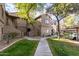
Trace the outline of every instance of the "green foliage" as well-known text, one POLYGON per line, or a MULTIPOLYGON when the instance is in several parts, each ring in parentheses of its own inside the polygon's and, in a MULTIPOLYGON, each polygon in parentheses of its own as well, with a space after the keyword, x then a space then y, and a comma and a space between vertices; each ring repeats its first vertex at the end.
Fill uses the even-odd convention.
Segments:
POLYGON ((52 9, 51 7, 50 12, 51 10, 54 15, 59 17, 59 19, 61 19, 68 15, 68 14, 73 13, 78 14, 79 10, 79 4, 71 3, 55 3, 54 5, 53 3, 52 9))
POLYGON ((16 7, 19 11, 17 14, 21 16, 22 18, 26 18, 27 22, 35 21, 33 20, 35 15, 35 14, 37 10, 41 9, 42 11, 43 7, 43 4, 39 3, 40 4, 34 3, 16 3, 16 7))
POLYGON ((79 56, 79 46, 70 42, 66 42, 65 43, 66 39, 64 39, 65 41, 57 40, 53 40, 53 38, 49 39, 48 38, 48 42, 50 47, 53 54, 53 55, 58 56, 79 56))
POLYGON ((20 11, 18 13, 21 17, 26 18, 28 19, 29 17, 27 16, 31 16, 28 14, 35 9, 36 9, 37 5, 38 4, 32 3, 16 3, 16 8, 20 11))
POLYGON ((72 27, 74 25, 75 17, 76 16, 72 16, 70 15, 64 18, 64 25, 67 27, 72 27))
POLYGON ((18 33, 12 32, 10 33, 8 33, 3 35, 3 39, 5 40, 9 39, 7 40, 12 39, 13 39, 17 37, 18 33))
POLYGON ((25 39, 22 40, 17 42, 8 48, 1 52, 0 51, 0 56, 33 56, 37 47, 38 43, 38 41, 32 41, 25 39))
POLYGON ((59 20, 64 17, 68 15, 68 11, 70 8, 70 4, 64 3, 57 3, 53 5, 52 9, 51 9, 54 15, 59 17, 59 20))
POLYGON ((61 20, 69 14, 70 4, 66 3, 55 3, 55 5, 54 3, 51 9, 51 10, 53 14, 56 18, 57 22, 57 26, 58 34, 58 38, 60 38, 60 20, 61 20))
POLYGON ((71 39, 70 35, 73 33, 69 32, 65 32, 64 34, 64 38, 69 39, 71 39))

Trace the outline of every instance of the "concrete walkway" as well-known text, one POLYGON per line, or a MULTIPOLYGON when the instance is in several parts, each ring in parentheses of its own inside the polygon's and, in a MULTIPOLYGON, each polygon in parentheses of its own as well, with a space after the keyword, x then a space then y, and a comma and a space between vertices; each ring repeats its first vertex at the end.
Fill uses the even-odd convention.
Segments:
POLYGON ((31 37, 25 36, 24 38, 28 40, 40 40, 41 37, 31 37))
POLYGON ((41 38, 36 51, 35 54, 35 56, 52 56, 52 54, 47 42, 46 38, 41 38))

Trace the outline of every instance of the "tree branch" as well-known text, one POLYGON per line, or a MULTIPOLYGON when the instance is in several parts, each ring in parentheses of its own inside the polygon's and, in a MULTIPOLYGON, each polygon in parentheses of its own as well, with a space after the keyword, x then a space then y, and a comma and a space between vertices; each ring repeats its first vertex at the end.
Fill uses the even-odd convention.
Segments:
POLYGON ((65 16, 63 17, 58 21, 60 21, 64 18, 68 16, 65 16))
POLYGON ((35 4, 31 4, 30 8, 28 9, 27 14, 28 17, 31 21, 29 14, 30 11, 34 5, 35 4))

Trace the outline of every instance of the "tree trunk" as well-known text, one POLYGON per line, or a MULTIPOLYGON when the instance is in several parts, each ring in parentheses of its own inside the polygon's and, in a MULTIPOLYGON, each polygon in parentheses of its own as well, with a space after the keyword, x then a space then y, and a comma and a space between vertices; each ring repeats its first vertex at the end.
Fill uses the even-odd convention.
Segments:
POLYGON ((60 40, 60 23, 58 19, 57 23, 58 21, 57 29, 58 27, 57 31, 58 29, 58 37, 60 40))
POLYGON ((58 38, 59 40, 60 38, 60 19, 59 21, 58 16, 56 16, 57 21, 58 25, 57 23, 57 28, 58 34, 57 32, 58 38))
POLYGON ((7 44, 9 44, 10 40, 8 38, 7 40, 7 44))

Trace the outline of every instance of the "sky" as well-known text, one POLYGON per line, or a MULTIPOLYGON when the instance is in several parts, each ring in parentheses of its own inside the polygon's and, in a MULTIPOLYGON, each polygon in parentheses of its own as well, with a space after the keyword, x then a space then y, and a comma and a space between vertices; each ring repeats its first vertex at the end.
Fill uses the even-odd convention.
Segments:
POLYGON ((10 3, 6 3, 5 5, 6 11, 11 12, 16 12, 17 10, 14 5, 15 4, 10 3))
POLYGON ((47 9, 53 5, 50 3, 46 3, 45 6, 46 10, 47 9))
MULTIPOLYGON (((16 12, 17 10, 15 7, 15 5, 11 3, 6 3, 5 5, 6 11, 11 12, 16 12)), ((51 8, 49 7, 53 5, 50 3, 46 3, 44 7, 46 9, 51 8)))

